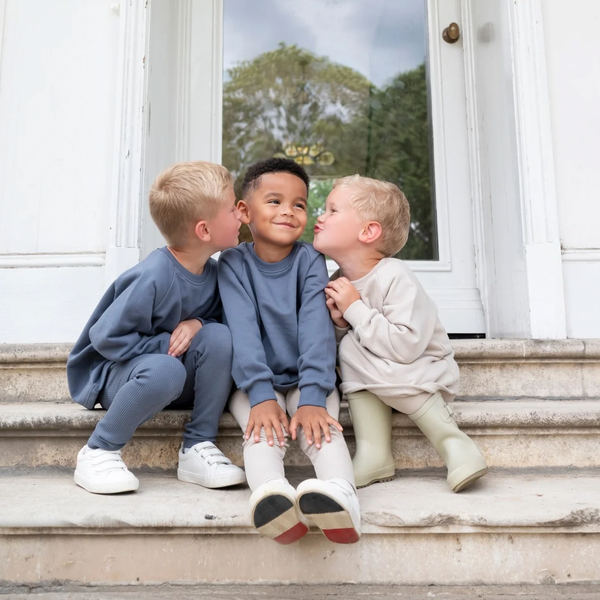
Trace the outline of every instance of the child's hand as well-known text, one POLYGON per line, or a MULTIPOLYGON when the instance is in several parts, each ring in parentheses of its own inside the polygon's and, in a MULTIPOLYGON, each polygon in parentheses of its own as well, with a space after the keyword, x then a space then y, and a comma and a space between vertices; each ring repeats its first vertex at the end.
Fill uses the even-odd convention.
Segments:
POLYGON ((341 432, 343 429, 339 422, 329 415, 325 408, 307 405, 299 408, 291 420, 290 431, 292 439, 296 440, 298 427, 302 427, 308 444, 312 445, 314 440, 317 449, 321 449, 321 430, 327 442, 331 442, 330 425, 334 426, 341 432))
POLYGON ((325 290, 327 297, 333 299, 337 308, 340 312, 342 316, 353 302, 360 300, 360 294, 348 279, 344 277, 339 278, 329 282, 325 290))
POLYGON ((273 447, 274 443, 273 431, 275 431, 279 444, 282 448, 285 444, 285 440, 284 431, 289 430, 289 424, 287 416, 278 404, 276 400, 267 400, 253 407, 250 412, 250 417, 244 435, 245 440, 249 440, 253 430, 255 443, 260 442, 260 433, 262 428, 264 428, 268 445, 273 447))
POLYGON ((178 357, 187 351, 190 345, 192 340, 201 328, 203 324, 197 318, 183 321, 177 325, 172 334, 170 339, 168 353, 169 356, 178 357))
MULTIPOLYGON (((333 298, 327 297, 326 304, 328 309, 332 320, 335 325, 340 328, 345 328, 349 326, 349 324, 343 317, 342 312, 338 309, 336 304, 333 298)), ((325 290, 326 296, 328 290, 325 290)))

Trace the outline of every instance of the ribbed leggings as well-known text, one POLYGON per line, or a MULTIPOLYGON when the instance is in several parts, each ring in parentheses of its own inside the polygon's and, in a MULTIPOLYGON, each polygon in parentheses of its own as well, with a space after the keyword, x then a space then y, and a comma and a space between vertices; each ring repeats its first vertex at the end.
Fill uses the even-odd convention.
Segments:
POLYGON ((88 442, 88 447, 115 450, 122 448, 131 438, 138 427, 165 408, 176 409, 192 408, 191 421, 186 425, 183 437, 184 448, 189 448, 199 442, 216 440, 219 420, 227 401, 232 385, 231 373, 232 353, 232 342, 229 330, 224 324, 209 323, 203 326, 193 339, 187 353, 177 358, 160 354, 142 355, 127 361, 114 363, 110 368, 106 383, 98 399, 99 403, 108 411, 98 424, 88 442))

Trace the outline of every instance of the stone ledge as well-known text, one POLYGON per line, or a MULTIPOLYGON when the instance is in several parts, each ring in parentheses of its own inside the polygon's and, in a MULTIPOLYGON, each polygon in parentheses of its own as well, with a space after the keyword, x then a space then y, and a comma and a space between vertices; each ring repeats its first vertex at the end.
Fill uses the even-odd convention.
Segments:
MULTIPOLYGON (((490 398, 499 397, 522 398, 600 398, 600 340, 454 340, 453 344, 461 371, 461 396, 467 398, 490 398)), ((0 402, 70 401, 66 379, 66 361, 72 344, 50 344, 28 345, 0 344, 0 402)))
MULTIPOLYGON (((445 584, 581 582, 597 579, 597 566, 600 561, 600 479, 598 471, 520 473, 511 471, 491 472, 466 492, 452 495, 441 475, 400 474, 394 481, 359 490, 362 512, 363 539, 354 546, 331 545, 317 530, 292 546, 284 548, 260 536, 248 525, 248 489, 210 490, 177 481, 173 474, 140 473, 140 490, 133 494, 113 496, 91 495, 74 485, 71 472, 38 471, 3 473, 0 494, 0 580, 36 583, 47 580, 96 583, 247 582, 445 584)), ((293 484, 307 476, 296 471, 293 484)))
MULTIPOLYGON (((456 418, 462 429, 477 442, 490 465, 500 467, 600 467, 600 454, 597 449, 600 438, 600 401, 504 400, 500 401, 454 402, 456 418)), ((89 411, 75 404, 15 403, 0 405, 0 467, 74 466, 77 453, 105 412, 101 410, 89 411)), ((182 430, 189 417, 189 411, 164 411, 138 429, 133 439, 124 449, 124 457, 131 468, 146 468, 175 469, 182 430)), ((407 416, 396 413, 393 418, 393 436, 392 445, 397 469, 418 469, 429 467, 441 467, 442 463, 429 443, 407 416)), ((242 432, 231 415, 226 412, 221 419, 218 445, 237 464, 242 464, 242 432)), ((295 442, 291 442, 285 461, 291 465, 307 465, 308 461, 295 442)), ((350 450, 354 452, 354 439, 351 421, 347 409, 343 408, 340 418, 350 450)))

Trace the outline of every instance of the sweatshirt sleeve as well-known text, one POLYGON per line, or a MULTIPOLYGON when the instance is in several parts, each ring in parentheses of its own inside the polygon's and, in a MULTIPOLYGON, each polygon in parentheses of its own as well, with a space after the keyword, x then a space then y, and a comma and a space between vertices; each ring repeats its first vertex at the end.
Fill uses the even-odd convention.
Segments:
POLYGON ((231 332, 233 343, 233 359, 232 376, 238 388, 248 395, 252 407, 262 402, 276 398, 273 385, 274 377, 268 365, 259 327, 259 322, 254 299, 250 297, 241 280, 243 265, 235 253, 223 253, 218 261, 218 282, 223 306, 224 320, 231 332))
POLYGON ((318 255, 311 265, 306 275, 302 290, 298 318, 298 329, 299 357, 298 362, 300 397, 299 406, 311 405, 326 408, 326 397, 333 391, 335 384, 336 343, 334 329, 326 304, 324 289, 329 281, 325 261, 323 255, 318 255))
POLYGON ((167 353, 171 333, 165 331, 154 335, 152 317, 156 307, 163 298, 164 294, 157 298, 157 292, 156 283, 153 278, 142 273, 124 287, 94 325, 90 329, 89 334, 90 342, 97 352, 109 360, 118 361, 124 361, 143 354, 167 353))
POLYGON ((345 312, 344 317, 352 326, 356 337, 361 345, 379 357, 406 364, 411 363, 422 355, 430 341, 435 329, 437 318, 437 308, 419 285, 406 276, 398 276, 393 279, 384 297, 382 312, 367 306, 361 299, 351 304, 345 312))

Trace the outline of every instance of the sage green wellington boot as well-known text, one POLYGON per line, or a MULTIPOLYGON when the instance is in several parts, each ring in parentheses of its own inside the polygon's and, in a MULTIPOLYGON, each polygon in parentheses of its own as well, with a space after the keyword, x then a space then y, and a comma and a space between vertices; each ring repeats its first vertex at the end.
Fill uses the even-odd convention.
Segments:
POLYGON ((440 393, 436 393, 416 412, 408 416, 412 419, 431 443, 444 462, 448 470, 447 482, 455 493, 465 488, 484 475, 487 471, 488 467, 476 444, 464 433, 459 429, 453 417, 453 408, 444 401, 440 393))
POLYGON ((354 431, 356 443, 356 452, 352 461, 356 488, 365 487, 376 482, 392 480, 395 473, 395 465, 391 447, 392 425, 392 409, 384 403, 375 395, 367 391, 361 391, 347 395, 354 431))

